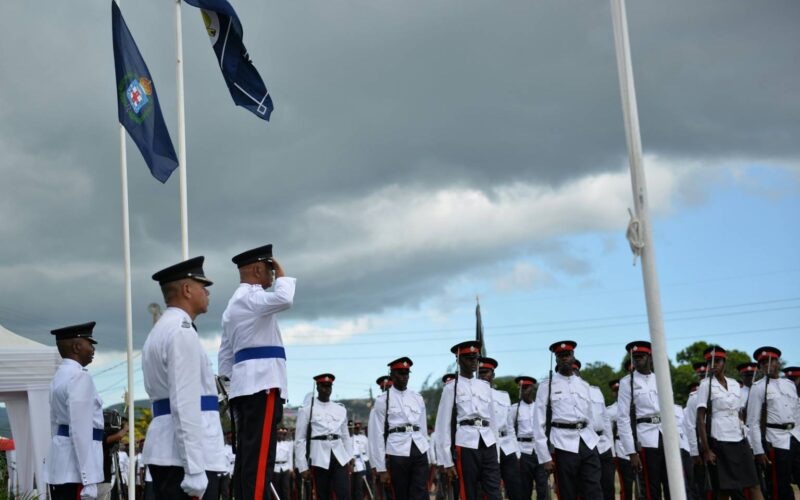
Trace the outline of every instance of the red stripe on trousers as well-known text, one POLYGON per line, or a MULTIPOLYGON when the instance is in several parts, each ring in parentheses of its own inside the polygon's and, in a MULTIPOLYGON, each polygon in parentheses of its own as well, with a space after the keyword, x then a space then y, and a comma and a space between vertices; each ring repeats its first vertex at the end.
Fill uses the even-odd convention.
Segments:
POLYGON ((265 480, 270 443, 272 423, 274 416, 274 403, 277 390, 268 390, 267 394, 265 416, 262 427, 262 435, 260 447, 257 473, 254 496, 254 500, 262 500, 265 489, 265 480))
POLYGON ((80 483, 76 489, 76 500, 80 500, 80 496, 84 486, 81 484, 80 483))
POLYGON ((461 447, 456 446, 457 457, 456 458, 456 465, 458 476, 460 488, 459 496, 461 500, 466 500, 466 494, 462 469, 462 464, 461 451, 461 447))
POLYGON ((648 467, 646 458, 646 454, 645 450, 641 450, 639 453, 641 461, 643 466, 645 487, 647 500, 651 500, 652 498, 650 489, 650 485, 648 467))

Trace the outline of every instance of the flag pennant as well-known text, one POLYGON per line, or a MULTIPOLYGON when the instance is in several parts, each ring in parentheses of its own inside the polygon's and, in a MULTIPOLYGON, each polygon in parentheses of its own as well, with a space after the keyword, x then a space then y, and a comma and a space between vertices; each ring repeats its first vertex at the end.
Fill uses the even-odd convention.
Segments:
POLYGON ((248 52, 243 43, 243 31, 241 23, 234 9, 227 0, 184 0, 189 4, 200 9, 203 20, 227 86, 235 104, 244 107, 261 119, 268 121, 273 110, 273 103, 265 84, 249 57, 248 52))
POLYGON ((164 184, 178 165, 178 160, 161 112, 154 83, 146 65, 124 20, 116 1, 112 0, 112 29, 118 103, 118 112, 119 120, 135 143, 141 153, 153 176, 164 184))

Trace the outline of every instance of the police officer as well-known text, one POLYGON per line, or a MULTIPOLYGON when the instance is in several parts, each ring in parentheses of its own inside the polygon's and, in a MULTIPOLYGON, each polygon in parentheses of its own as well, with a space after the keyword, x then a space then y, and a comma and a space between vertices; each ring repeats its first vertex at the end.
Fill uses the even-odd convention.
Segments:
POLYGON ((305 480, 311 478, 317 499, 326 500, 333 498, 338 499, 346 499, 350 497, 347 468, 353 456, 353 445, 347 427, 347 411, 341 403, 329 401, 335 376, 329 373, 314 376, 318 395, 299 410, 296 424, 295 459, 299 471, 305 480), (311 441, 307 447, 307 440, 311 441))
POLYGON ((758 364, 753 362, 740 363, 736 368, 739 373, 742 384, 741 392, 742 396, 742 400, 741 403, 743 411, 745 412, 744 417, 746 422, 746 410, 749 397, 749 392, 754 380, 754 376, 758 370, 758 364))
POLYGON ((787 367, 782 370, 784 374, 785 378, 795 383, 796 387, 800 396, 800 367, 794 366, 790 366, 792 367, 787 367))
POLYGON ((617 418, 617 410, 618 404, 617 400, 620 383, 620 379, 614 379, 608 382, 609 387, 614 396, 614 403, 606 408, 606 412, 611 422, 614 445, 613 450, 616 469, 619 477, 620 489, 620 498, 623 500, 631 500, 633 492, 633 483, 634 477, 629 458, 623 451, 621 446, 621 442, 619 438, 617 418))
POLYGON ((152 420, 147 431, 143 453, 143 463, 147 465, 153 480, 156 498, 174 499, 200 497, 209 500, 219 498, 219 476, 227 470, 216 385, 211 363, 203 349, 193 322, 197 316, 207 311, 209 302, 208 286, 213 285, 203 271, 203 256, 173 265, 154 274, 152 278, 159 283, 167 308, 149 333, 142 350, 142 366, 145 388, 152 403, 152 420))
POLYGON ((750 497, 757 500, 762 498, 752 452, 745 438, 739 414, 741 397, 739 382, 724 376, 727 353, 721 346, 712 346, 704 351, 704 356, 709 363, 710 376, 700 384, 697 394, 697 417, 696 426, 703 450, 704 460, 711 469, 711 476, 714 489, 720 492, 722 498, 728 498, 744 489, 750 489, 750 497), (710 426, 710 435, 706 430, 710 426))
POLYGON ((792 381, 784 378, 778 378, 781 351, 775 347, 765 346, 755 350, 753 357, 757 362, 764 377, 753 383, 750 392, 747 413, 750 441, 756 456, 756 460, 762 467, 770 469, 772 494, 772 500, 782 500, 794 498, 791 486, 792 477, 798 477, 800 470, 800 429, 797 425, 798 397, 796 387, 792 381), (762 420, 762 409, 766 418, 762 420))
POLYGON ((519 386, 520 402, 512 405, 509 415, 509 424, 514 430, 520 450, 520 475, 522 486, 523 497, 527 499, 531 498, 535 484, 537 500, 545 500, 550 498, 548 483, 548 474, 537 458, 534 443, 534 402, 537 382, 535 378, 527 376, 520 376, 515 378, 515 383, 519 386))
POLYGON ((621 380, 618 398, 618 429, 622 443, 624 453, 630 457, 631 465, 635 472, 645 471, 645 486, 648 498, 661 500, 663 487, 663 497, 669 496, 657 387, 655 375, 652 371, 651 360, 652 349, 649 341, 633 341, 625 347, 631 357, 633 368, 632 372, 621 380), (641 455, 637 451, 637 447, 634 441, 632 426, 635 426, 638 442, 641 447, 641 455), (636 422, 631 422, 631 405, 635 406, 636 422))
MULTIPOLYGON (((519 459, 520 451, 513 425, 509 425, 509 420, 511 405, 509 393, 492 388, 492 393, 494 409, 494 418, 497 422, 498 436, 497 436, 500 455, 500 467, 502 480, 505 485, 507 497, 511 500, 516 500, 524 498, 520 473, 520 466, 519 459)), ((482 357, 479 361, 479 377, 492 385, 495 377, 495 373, 498 363, 494 358, 482 357)), ((530 495, 526 498, 530 499, 530 495)))
POLYGON ((389 486, 392 498, 400 500, 410 499, 419 500, 428 500, 427 484, 429 469, 427 453, 429 445, 427 438, 427 420, 424 400, 419 394, 408 388, 410 368, 414 364, 409 357, 401 357, 388 363, 392 383, 385 393, 377 397, 369 425, 369 436, 370 456, 378 473, 380 482, 389 486))
POLYGON ((596 499, 602 497, 600 460, 597 448, 599 440, 593 425, 594 418, 589 385, 574 373, 574 350, 578 343, 569 340, 552 343, 550 350, 556 357, 556 372, 547 380, 541 383, 535 401, 534 431, 536 452, 547 472, 556 474, 556 484, 559 498, 570 500, 580 497, 596 499))
POLYGON ((102 401, 96 390, 93 380, 86 368, 93 360, 96 342, 92 337, 95 322, 59 328, 51 331, 55 338, 59 353, 63 360, 56 371, 50 386, 51 425, 52 437, 47 460, 48 480, 50 487, 50 497, 54 500, 96 499, 97 495, 97 484, 104 482, 102 441, 104 429, 102 401))
MULTIPOLYGON (((377 500, 389 499, 391 496, 391 492, 389 489, 388 484, 382 484, 378 476, 378 474, 374 462, 370 464, 371 468, 370 481, 373 486, 377 500)), ((391 385, 392 381, 388 375, 382 375, 376 379, 376 384, 379 386, 381 393, 385 393, 391 385)), ((370 411, 368 422, 372 420, 372 416, 375 410, 375 406, 373 405, 370 411)))
POLYGON ((686 433, 690 448, 690 456, 692 463, 692 469, 691 473, 687 478, 688 489, 690 498, 696 500, 706 496, 706 478, 705 463, 700 453, 696 426, 697 416, 697 394, 698 382, 706 378, 708 365, 705 361, 701 361, 692 363, 695 374, 698 381, 692 382, 688 388, 689 392, 686 405, 683 411, 686 433))
POLYGON ((294 444, 289 435, 288 429, 282 427, 278 429, 278 441, 276 445, 274 473, 272 483, 280 499, 289 499, 292 490, 291 483, 294 467, 293 457, 294 453, 294 444))
POLYGON ((370 466, 369 457, 369 447, 368 438, 362 433, 362 425, 360 421, 355 421, 351 424, 354 455, 353 472, 351 479, 351 484, 352 498, 355 500, 362 500, 364 496, 365 485, 369 484, 369 470, 370 466))
MULTIPOLYGON (((451 499, 458 495, 458 484, 457 480, 450 480, 441 461, 441 457, 442 453, 450 453, 450 450, 439 450, 439 445, 435 429, 430 434, 429 460, 432 466, 436 480, 436 500, 451 499)), ((456 373, 447 373, 441 377, 442 387, 447 384, 452 382, 456 377, 456 373)))
POLYGON ((295 279, 285 276, 284 270, 272 254, 272 244, 242 252, 231 259, 238 268, 240 284, 233 294, 222 316, 223 333, 219 353, 219 374, 230 379, 229 395, 237 430, 236 454, 233 483, 236 500, 269 500, 271 496, 269 485, 274 468, 277 427, 283 416, 283 403, 287 397, 286 356, 276 315, 292 306, 295 292, 295 279), (267 291, 274 283, 274 292, 267 291))
POLYGON ((435 430, 441 453, 439 459, 450 479, 459 478, 459 493, 461 500, 477 500, 480 490, 484 499, 500 500, 500 474, 496 442, 497 424, 493 419, 493 399, 489 382, 473 377, 478 368, 478 361, 481 343, 476 341, 466 341, 453 346, 450 351, 456 355, 459 376, 444 386, 438 409, 435 430))

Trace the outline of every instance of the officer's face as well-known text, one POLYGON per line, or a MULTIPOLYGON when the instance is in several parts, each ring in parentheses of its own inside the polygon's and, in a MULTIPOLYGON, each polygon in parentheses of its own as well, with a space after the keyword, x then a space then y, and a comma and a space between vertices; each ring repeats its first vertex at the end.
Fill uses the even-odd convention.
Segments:
POLYGON ((568 375, 572 373, 575 360, 573 351, 568 350, 566 351, 562 351, 556 354, 557 371, 562 374, 568 375))
POLYGON ((780 366, 779 360, 772 358, 763 358, 759 363, 759 367, 762 373, 766 374, 771 377, 776 377, 780 366))
POLYGON ((410 376, 410 370, 406 369, 391 370, 391 378, 393 385, 397 390, 402 391, 406 390, 410 376))
POLYGON ((494 378, 494 370, 488 369, 482 369, 480 370, 479 371, 479 378, 488 382, 491 384, 493 382, 494 378))
POLYGON ((318 383, 317 385, 318 397, 320 401, 326 402, 329 400, 332 393, 332 383, 318 383))
POLYGON ((710 359, 709 361, 709 368, 715 376, 716 375, 723 374, 725 367, 725 358, 719 358, 715 357, 713 365, 712 367, 710 359))
POLYGON ((753 382, 753 377, 754 379, 752 372, 749 373, 742 376, 742 381, 745 387, 751 387, 753 382))
POLYGON ((271 287, 274 280, 274 272, 271 263, 266 261, 258 262, 259 267, 261 284, 264 289, 267 289, 271 287))
POLYGON ((210 292, 205 284, 194 280, 190 280, 190 291, 192 303, 197 314, 202 314, 207 312, 209 304, 209 298, 210 292))
POLYGON ((524 384, 521 389, 521 396, 523 400, 527 403, 531 403, 534 398, 535 386, 532 384, 524 384))
POLYGON ((633 363, 634 367, 637 371, 644 372, 648 371, 649 369, 650 358, 648 354, 644 353, 633 353, 633 363))
POLYGON ((476 371, 478 366, 478 355, 461 355, 459 358, 459 365, 463 376, 466 373, 470 375, 476 371))
POLYGON ((85 367, 93 361, 95 350, 94 344, 88 340, 83 338, 78 338, 73 345, 73 348, 79 358, 78 361, 81 365, 85 367))

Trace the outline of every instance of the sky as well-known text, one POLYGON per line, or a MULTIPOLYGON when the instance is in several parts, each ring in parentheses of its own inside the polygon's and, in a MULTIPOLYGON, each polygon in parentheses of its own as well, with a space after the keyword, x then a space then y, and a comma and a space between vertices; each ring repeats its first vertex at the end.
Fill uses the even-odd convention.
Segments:
MULTIPOLYGON (((207 354, 216 362, 221 314, 239 279, 231 256, 269 242, 288 275, 298 278, 294 307, 279 317, 288 357, 289 404, 299 404, 317 372, 335 373, 334 398, 366 397, 390 360, 407 354, 415 361, 410 387, 418 389, 429 376, 439 378, 452 362, 451 345, 474 337, 476 296, 480 297, 489 354, 499 360, 498 375, 547 375, 549 343, 567 338, 578 342, 577 358, 619 364, 627 341, 648 337, 641 269, 624 239, 632 197, 608 2, 535 2, 311 0, 300 2, 232 2, 243 23, 245 45, 272 94, 275 110, 268 124, 231 103, 198 11, 184 4, 183 21, 190 255, 206 255, 206 273, 213 281, 210 310, 196 321, 207 354)), ((705 2, 642 0, 628 4, 628 18, 658 272, 669 356, 699 339, 750 352, 764 343, 780 346, 788 363, 800 365, 800 279, 798 215, 800 211, 800 54, 800 3, 789 1, 710 0, 705 2)), ((44 11, 28 1, 6 6, 0 63, 0 324, 19 334, 51 345, 50 329, 95 320, 98 351, 90 370, 106 403, 119 403, 126 384, 119 147, 109 0, 80 7, 58 2, 44 11)), ((177 173, 164 186, 152 178, 132 142, 128 141, 135 350, 141 347, 152 324, 147 304, 162 301, 150 274, 181 259, 177 173)), ((177 147, 174 19, 172 2, 122 2, 122 11, 153 76, 168 128, 177 147)), ((144 397, 140 360, 136 355, 135 397, 144 397)))

